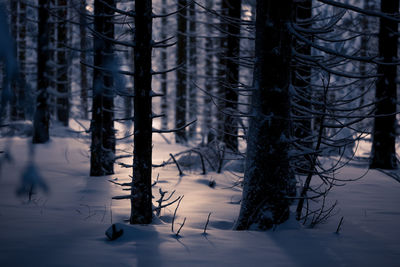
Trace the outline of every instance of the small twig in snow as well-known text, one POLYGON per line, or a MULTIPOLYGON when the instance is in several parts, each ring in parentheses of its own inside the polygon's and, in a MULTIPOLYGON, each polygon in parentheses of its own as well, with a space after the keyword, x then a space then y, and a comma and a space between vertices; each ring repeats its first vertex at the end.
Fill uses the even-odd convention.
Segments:
POLYGON ((207 230, 207 226, 208 226, 211 213, 211 211, 208 215, 206 223, 204 228, 203 235, 207 235, 206 230, 207 230))

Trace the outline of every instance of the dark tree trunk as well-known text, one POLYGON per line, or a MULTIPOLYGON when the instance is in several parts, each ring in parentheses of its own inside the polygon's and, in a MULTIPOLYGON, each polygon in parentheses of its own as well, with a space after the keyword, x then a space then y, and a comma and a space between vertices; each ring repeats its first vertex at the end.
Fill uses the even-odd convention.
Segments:
MULTIPOLYGON (((177 21, 178 40, 177 41, 177 65, 184 64, 182 67, 177 70, 176 91, 176 99, 175 120, 175 124, 176 128, 183 127, 186 123, 186 118, 187 82, 187 39, 186 35, 187 31, 187 7, 178 12, 177 21)), ((177 143, 184 143, 187 141, 186 130, 176 131, 175 135, 177 143)), ((180 9, 187 6, 187 0, 178 0, 178 9, 180 9)))
POLYGON ((26 25, 27 22, 26 17, 26 3, 23 1, 19 1, 19 13, 18 18, 19 30, 18 32, 19 36, 18 49, 19 71, 19 77, 17 93, 17 119, 21 120, 25 120, 25 105, 26 101, 25 100, 26 78, 26 25))
POLYGON ((218 108, 216 116, 217 120, 216 131, 217 129, 217 137, 219 141, 224 141, 224 130, 225 114, 224 116, 226 100, 224 99, 227 85, 226 79, 227 67, 227 54, 228 38, 228 18, 228 11, 229 7, 228 0, 220 0, 220 21, 219 23, 220 33, 219 49, 217 53, 218 58, 217 73, 218 82, 217 95, 218 96, 217 103, 218 108))
MULTIPOLYGON (((86 50, 88 46, 87 45, 86 29, 87 25, 86 10, 86 0, 80 0, 80 22, 79 26, 80 34, 80 50, 81 48, 80 57, 80 61, 86 63, 87 59, 86 50)), ((87 69, 86 65, 82 64, 80 66, 81 92, 80 90, 81 100, 81 108, 84 119, 88 119, 88 90, 87 73, 87 69)))
MULTIPOLYGON (((51 88, 51 92, 55 92, 57 88, 56 67, 55 69, 56 63, 56 41, 57 43, 56 25, 58 20, 57 16, 50 16, 49 19, 49 50, 48 48, 49 54, 49 63, 47 66, 47 73, 49 76, 49 88, 51 88)), ((56 117, 56 97, 54 93, 49 93, 48 100, 49 109, 49 113, 51 117, 56 117)), ((49 12, 54 12, 56 9, 56 0, 50 0, 49 8, 49 12)))
MULTIPOLYGON (((213 62, 214 54, 214 46, 212 37, 207 37, 205 41, 205 50, 206 54, 205 63, 206 68, 205 69, 205 89, 207 93, 211 95, 213 94, 214 76, 214 60, 213 62)), ((212 108, 213 106, 211 97, 209 95, 205 95, 204 100, 204 118, 203 133, 203 137, 207 136, 210 132, 212 128, 212 108)), ((212 29, 213 27, 212 22, 206 23, 206 32, 208 36, 212 36, 212 29)), ((206 5, 207 9, 213 9, 213 0, 207 0, 206 5)))
MULTIPOLYGON (((107 69, 113 69, 113 44, 94 34, 94 57, 93 84, 93 93, 92 116, 91 127, 92 135, 90 176, 97 176, 108 175, 114 173, 113 164, 114 166, 115 140, 115 136, 113 124, 113 98, 114 94, 113 87, 113 78, 111 73, 96 69, 96 67, 107 69)), ((108 38, 114 39, 113 10, 107 6, 115 7, 115 0, 95 0, 94 5, 94 30, 108 38)))
MULTIPOLYGON (((396 130, 396 122, 397 88, 396 84, 397 66, 389 64, 380 64, 377 71, 380 76, 377 80, 376 85, 376 107, 373 133, 372 156, 370 167, 372 168, 393 169, 397 168, 397 161, 395 148, 396 130)), ((398 49, 398 26, 396 22, 381 18, 380 17, 379 40, 379 57, 382 58, 384 63, 390 63, 396 61, 398 49)), ((389 14, 397 14, 399 11, 399 0, 381 0, 381 12, 389 14)))
POLYGON ((275 224, 279 224, 285 221, 289 215, 289 206, 290 202, 287 198, 292 192, 295 184, 290 168, 288 155, 290 134, 290 108, 289 87, 290 83, 291 37, 286 26, 291 19, 292 5, 292 0, 271 1, 257 0, 256 37, 256 59, 254 73, 254 90, 252 101, 252 112, 253 116, 250 121, 242 203, 236 229, 241 230, 248 229, 252 227, 260 229, 269 229, 275 224))
POLYGON ((238 88, 239 80, 239 68, 240 44, 240 38, 238 37, 240 34, 241 4, 242 0, 225 0, 228 4, 228 16, 231 21, 227 26, 228 35, 227 38, 226 61, 226 66, 225 81, 226 83, 223 97, 226 101, 225 106, 225 115, 223 131, 223 141, 230 150, 237 151, 238 149, 238 124, 235 116, 231 116, 228 114, 236 115, 237 108, 238 96, 236 89, 238 88))
MULTIPOLYGON (((294 101, 299 105, 307 109, 312 108, 310 103, 312 94, 310 85, 311 81, 311 69, 310 65, 297 61, 295 64, 292 79, 293 77, 293 86, 295 87, 297 92, 301 97, 294 96, 294 101)), ((306 139, 312 135, 312 124, 309 118, 295 120, 294 122, 293 131, 294 137, 298 139, 298 143, 305 147, 311 148, 313 144, 311 140, 306 139)), ((302 1, 298 1, 295 5, 295 13, 296 23, 298 24, 303 28, 307 28, 311 27, 312 9, 312 0, 304 0, 302 1)), ((311 56, 311 46, 303 42, 296 40, 294 43, 296 51, 306 56, 311 56)), ((311 158, 306 154, 302 159, 300 159, 298 164, 300 172, 304 172, 304 168, 308 170, 311 158)), ((300 117, 305 115, 301 112, 297 112, 294 110, 294 114, 300 117)), ((312 36, 305 36, 307 39, 312 40, 312 36)))
MULTIPOLYGON (((196 6, 194 2, 191 2, 189 6, 189 56, 189 68, 190 82, 188 86, 189 102, 189 107, 188 113, 189 117, 189 121, 195 120, 197 116, 197 89, 194 84, 196 84, 197 72, 197 50, 196 33, 197 35, 196 28, 196 12, 195 8, 196 6)), ((196 123, 188 128, 188 135, 191 139, 195 137, 196 133, 196 123)))
POLYGON ((135 39, 136 45, 134 53, 135 69, 135 73, 134 88, 135 92, 134 105, 134 149, 133 172, 131 199, 131 211, 130 224, 149 224, 152 220, 152 198, 151 183, 152 161, 152 115, 151 104, 152 100, 151 93, 151 84, 152 78, 151 73, 152 31, 152 0, 142 0, 140 1, 135 1, 135 9, 136 13, 135 20, 135 39))
POLYGON ((59 95, 57 98, 57 118, 64 126, 68 126, 69 116, 69 101, 68 78, 67 54, 66 50, 67 36, 67 19, 68 14, 67 1, 65 0, 58 0, 57 5, 57 14, 58 18, 57 31, 57 66, 56 70, 57 84, 57 91, 59 95))
MULTIPOLYGON (((10 21, 11 35, 14 41, 16 42, 18 38, 17 39, 18 33, 18 1, 16 0, 11 0, 10 7, 11 12, 10 21)), ((17 120, 18 118, 17 99, 18 95, 17 90, 18 92, 18 86, 16 81, 12 79, 11 84, 11 88, 12 92, 10 104, 10 116, 11 120, 17 120)), ((13 54, 14 52, 14 58, 18 57, 17 56, 17 49, 14 49, 13 54)))
POLYGON ((47 89, 50 83, 48 73, 49 51, 49 12, 50 0, 39 0, 38 23, 38 32, 37 55, 37 88, 38 94, 36 102, 36 109, 34 117, 33 139, 33 143, 46 143, 49 139, 49 123, 50 117, 48 103, 47 105, 48 97, 47 89))
MULTIPOLYGON (((162 95, 161 102, 161 114, 163 114, 162 121, 162 129, 167 129, 168 127, 168 102, 169 96, 167 95, 168 91, 167 86, 168 86, 167 77, 167 73, 162 73, 161 76, 161 92, 163 96, 162 95)), ((161 53, 161 70, 165 70, 168 68, 167 53, 166 49, 162 49, 160 53, 161 53)), ((162 16, 161 21, 161 40, 163 40, 167 38, 166 32, 167 30, 167 18, 162 16)), ((166 14, 167 12, 167 2, 166 0, 162 0, 162 5, 161 14, 166 14)))

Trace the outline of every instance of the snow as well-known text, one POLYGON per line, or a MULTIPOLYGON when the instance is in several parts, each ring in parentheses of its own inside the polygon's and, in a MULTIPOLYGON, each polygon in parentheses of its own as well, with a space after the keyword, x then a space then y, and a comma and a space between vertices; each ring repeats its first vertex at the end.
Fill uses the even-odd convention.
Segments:
MULTIPOLYGON (((130 169, 116 165, 116 175, 104 177, 89 177, 89 140, 82 137, 78 139, 71 130, 65 130, 65 134, 58 128, 54 132, 60 133, 47 144, 35 146, 35 156, 32 161, 29 156, 29 137, 0 138, 0 151, 8 147, 13 161, 1 160, 0 193, 0 266, 399 266, 400 256, 400 192, 400 183, 379 171, 371 169, 364 178, 333 189, 329 196, 331 202, 338 200, 338 210, 336 215, 312 229, 298 223, 292 215, 290 220, 270 231, 265 232, 249 231, 231 231, 239 212, 240 187, 236 186, 240 173, 225 172, 218 174, 213 171, 201 176, 201 169, 184 169, 184 176, 179 176, 175 164, 160 168, 154 168, 153 177, 159 176, 159 180, 153 190, 155 202, 159 197, 159 187, 164 191, 176 191, 172 199, 185 195, 178 209, 174 227, 175 232, 186 217, 186 222, 177 238, 171 231, 171 223, 176 204, 161 210, 161 218, 148 226, 138 225, 132 226, 123 221, 129 218, 129 200, 111 200, 112 196, 125 194, 120 186, 110 183, 107 179, 114 179, 118 182, 129 182, 130 169), (29 202, 28 195, 17 195, 16 190, 20 187, 24 172, 28 168, 33 168, 48 191, 38 189, 29 202), (109 241, 104 232, 114 223, 125 232, 117 240, 109 241), (211 211, 210 221, 205 236, 203 232, 207 217, 211 211), (343 216, 344 221, 339 234, 335 233, 339 222, 343 216), (209 187, 209 181, 215 181, 215 187, 209 187)), ((160 135, 155 133, 153 155, 155 164, 168 160, 169 154, 187 150, 187 147, 166 143, 160 135)), ((366 163, 361 161, 345 167, 337 175, 342 178, 352 178, 362 175, 366 170, 366 163)), ((131 143, 127 142, 119 145, 119 150, 132 151, 131 143)), ((121 158, 124 163, 131 164, 131 158, 121 158)), ((74 130, 80 130, 75 122, 74 130)))

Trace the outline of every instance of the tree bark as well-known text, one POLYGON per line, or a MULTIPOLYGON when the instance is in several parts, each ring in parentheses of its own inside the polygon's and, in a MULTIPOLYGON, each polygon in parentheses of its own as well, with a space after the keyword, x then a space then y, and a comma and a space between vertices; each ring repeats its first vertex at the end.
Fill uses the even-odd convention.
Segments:
MULTIPOLYGON (((163 96, 162 95, 161 102, 161 114, 163 114, 163 117, 161 118, 162 122, 162 129, 167 129, 168 127, 168 98, 169 98, 167 94, 168 92, 168 88, 167 73, 162 73, 160 79, 161 77, 161 92, 163 96)), ((168 67, 167 57, 167 53, 166 49, 162 49, 160 53, 161 61, 161 70, 166 70, 168 67)), ((167 33, 167 18, 162 16, 161 21, 161 40, 163 40, 167 38, 166 31, 167 33)), ((167 11, 167 2, 166 0, 162 0, 162 6, 161 13, 166 15, 167 11)))
MULTIPOLYGON (((189 97, 188 106, 190 107, 188 111, 189 121, 195 120, 197 116, 197 88, 192 83, 196 84, 197 72, 197 48, 196 33, 197 35, 196 28, 196 6, 194 2, 191 2, 189 6, 189 68, 190 82, 188 86, 188 91, 189 97)), ((188 136, 191 140, 196 137, 196 124, 193 125, 188 128, 188 136)))
MULTIPOLYGON (((80 10, 79 8, 80 14, 79 20, 80 40, 80 61, 86 63, 87 61, 86 48, 87 50, 87 34, 86 29, 87 25, 86 10, 86 0, 80 0, 80 10)), ((80 72, 81 88, 80 94, 81 96, 81 106, 82 114, 84 119, 88 119, 88 91, 87 72, 87 68, 85 64, 80 64, 81 74, 80 72)))
POLYGON ((289 95, 291 51, 291 37, 286 26, 290 22, 292 9, 292 0, 271 1, 257 0, 256 37, 256 59, 254 73, 254 92, 252 98, 252 117, 250 121, 243 195, 240 213, 236 227, 237 231, 251 228, 268 229, 275 225, 283 222, 289 217, 289 206, 290 202, 287 197, 292 194, 295 184, 294 178, 291 171, 288 157, 290 134, 290 99, 289 95))
MULTIPOLYGON (((114 94, 113 87, 113 80, 112 73, 99 70, 96 67, 111 69, 113 68, 113 44, 94 33, 94 57, 93 84, 93 93, 92 116, 91 127, 92 135, 90 176, 99 176, 114 174, 114 169, 115 137, 113 121, 113 98, 114 94)), ((99 33, 109 38, 114 39, 113 10, 107 6, 115 7, 115 0, 95 0, 94 5, 94 28, 95 32, 99 33)))
MULTIPOLYGON (((388 63, 396 62, 398 50, 398 26, 396 22, 388 20, 384 18, 380 18, 379 38, 379 56, 385 63, 378 65, 377 73, 380 77, 376 80, 376 107, 373 132, 372 156, 370 168, 397 169, 397 161, 395 148, 396 130, 396 116, 397 94, 396 75, 397 77, 397 65, 393 64, 384 64, 388 63)), ((397 14, 399 11, 399 0, 381 0, 381 12, 389 14, 397 14)))
MULTIPOLYGON (((177 29, 178 33, 177 48, 177 65, 185 64, 177 70, 176 85, 176 97, 175 120, 175 124, 176 128, 180 128, 186 124, 186 120, 187 80, 187 39, 186 35, 187 31, 187 8, 182 8, 187 6, 187 0, 178 0, 178 4, 177 8, 182 10, 178 11, 177 22, 178 27, 177 29)), ((186 130, 176 131, 175 135, 176 143, 184 143, 187 141, 186 130)))
POLYGON ((57 91, 59 95, 57 98, 57 118, 64 126, 68 126, 69 118, 69 101, 68 78, 67 53, 66 51, 67 35, 67 21, 68 15, 67 0, 57 0, 57 14, 58 18, 57 31, 57 66, 56 70, 57 84, 57 91))
POLYGON ((228 36, 227 35, 226 66, 225 81, 226 83, 224 92, 225 106, 225 113, 223 132, 223 141, 230 150, 234 151, 238 151, 238 125, 235 115, 238 107, 237 103, 238 99, 237 89, 239 84, 239 67, 240 45, 240 37, 239 39, 240 31, 241 8, 242 0, 225 0, 228 4, 228 16, 231 21, 227 26, 228 36))
POLYGON ((25 100, 26 78, 26 26, 27 22, 26 17, 26 3, 23 1, 19 1, 19 10, 18 19, 19 29, 18 33, 19 37, 18 44, 18 49, 19 71, 19 77, 17 93, 17 119, 21 120, 25 120, 25 105, 26 101, 25 100))
POLYGON ((131 209, 130 224, 149 224, 152 220, 152 198, 151 183, 152 161, 152 134, 151 83, 152 79, 151 68, 152 36, 152 0, 142 0, 140 1, 135 1, 135 9, 136 13, 135 20, 135 40, 136 46, 134 52, 135 77, 134 82, 135 97, 134 98, 134 151, 133 170, 131 196, 131 209))
POLYGON ((37 87, 38 95, 36 101, 36 109, 34 117, 33 138, 33 143, 46 143, 49 139, 49 122, 50 118, 49 109, 47 102, 49 97, 47 90, 50 83, 48 74, 49 52, 49 8, 50 4, 49 0, 39 0, 38 23, 38 32, 37 55, 37 87))

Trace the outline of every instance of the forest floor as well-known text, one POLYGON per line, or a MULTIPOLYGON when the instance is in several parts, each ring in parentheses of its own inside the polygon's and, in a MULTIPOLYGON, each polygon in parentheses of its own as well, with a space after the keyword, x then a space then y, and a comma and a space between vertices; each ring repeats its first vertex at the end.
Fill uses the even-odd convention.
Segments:
MULTIPOLYGON (((241 189, 235 185, 240 174, 226 171, 220 174, 213 172, 202 175, 200 169, 186 170, 184 176, 179 176, 175 164, 160 168, 154 168, 153 177, 159 176, 158 183, 153 187, 154 203, 159 197, 159 189, 175 193, 171 200, 184 195, 175 219, 174 228, 175 233, 186 217, 186 221, 178 237, 170 230, 176 204, 162 209, 160 219, 147 226, 136 225, 132 226, 125 222, 129 215, 129 200, 111 200, 113 196, 128 194, 121 187, 108 181, 128 182, 131 169, 117 166, 115 175, 104 177, 89 177, 89 145, 87 139, 78 137, 64 129, 65 134, 56 134, 48 144, 34 146, 34 156, 29 156, 30 138, 16 137, 0 139, 0 150, 8 150, 7 157, 2 153, 0 185, 0 266, 251 266, 400 266, 400 183, 379 171, 371 170, 361 179, 333 189, 328 198, 330 202, 338 201, 335 215, 312 229, 296 221, 293 216, 285 223, 268 232, 231 230, 238 215, 240 206, 241 189), (114 222, 125 231, 118 240, 109 241, 104 233, 114 222), (40 185, 29 201, 28 193, 23 190, 23 179, 33 179, 40 185), (202 230, 211 211, 210 221, 205 235, 202 230), (337 227, 342 216, 343 220, 340 231, 336 233, 337 227), (216 182, 214 187, 209 186, 210 181, 216 182)), ((166 143, 160 135, 154 135, 153 161, 157 164, 167 160, 170 153, 175 153, 188 148, 166 143)), ((336 176, 344 178, 356 178, 367 171, 366 163, 358 162, 343 168, 336 176)), ((132 145, 128 142, 119 144, 119 151, 132 152, 132 145)), ((132 158, 123 158, 123 162, 129 164, 132 158)))

